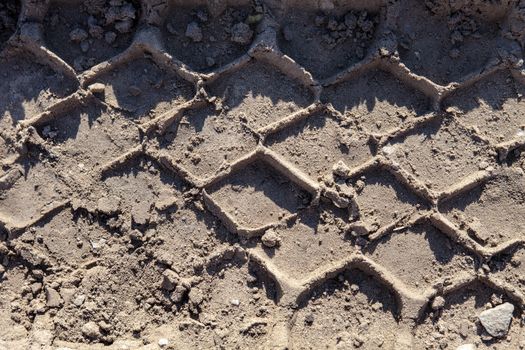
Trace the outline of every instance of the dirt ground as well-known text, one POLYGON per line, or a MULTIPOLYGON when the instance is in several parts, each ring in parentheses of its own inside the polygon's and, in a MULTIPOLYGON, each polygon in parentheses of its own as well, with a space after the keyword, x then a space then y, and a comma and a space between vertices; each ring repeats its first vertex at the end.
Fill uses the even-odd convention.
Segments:
POLYGON ((167 349, 357 349, 426 350, 525 349, 525 83, 525 0, 4 0, 0 4, 0 350, 167 349))

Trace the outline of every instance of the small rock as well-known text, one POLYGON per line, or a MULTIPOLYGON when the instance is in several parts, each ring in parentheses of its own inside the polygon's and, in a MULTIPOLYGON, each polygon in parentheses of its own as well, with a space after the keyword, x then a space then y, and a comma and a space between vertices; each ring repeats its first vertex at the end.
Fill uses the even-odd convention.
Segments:
POLYGON ((375 231, 374 227, 371 225, 365 222, 361 221, 356 221, 348 226, 350 232, 355 236, 365 236, 375 231))
POLYGON ((503 337, 507 334, 512 318, 512 314, 514 310, 514 305, 508 302, 484 311, 479 315, 479 319, 481 323, 485 329, 491 336, 496 337, 503 337))
POLYGON ((475 350, 477 349, 475 345, 473 344, 464 344, 459 346, 455 349, 458 350, 475 350))
POLYGON ((104 321, 99 322, 98 324, 100 328, 101 329, 106 332, 108 332, 112 329, 112 325, 104 321))
POLYGON ((130 95, 135 96, 135 97, 140 95, 142 94, 142 90, 138 87, 134 85, 133 85, 129 87, 129 91, 130 95))
POLYGON ((272 248, 280 245, 281 240, 277 233, 276 233, 274 229, 268 229, 261 238, 262 243, 267 247, 272 248))
POLYGON ((79 307, 83 304, 86 298, 86 296, 81 294, 75 297, 72 302, 74 302, 72 303, 78 307, 79 307))
POLYGON ((240 23, 235 24, 232 28, 232 34, 231 41, 241 44, 245 45, 250 43, 253 35, 253 31, 250 28, 248 24, 240 22, 240 23))
POLYGON ((481 161, 478 165, 479 169, 482 170, 487 169, 489 167, 489 163, 486 161, 481 161))
POLYGON ((89 87, 88 88, 90 92, 95 93, 104 93, 105 91, 105 85, 101 83, 96 83, 89 85, 89 87))
POLYGON ((93 321, 89 321, 82 326, 81 330, 83 335, 88 338, 93 339, 97 339, 101 335, 99 326, 94 322, 93 321))
POLYGON ((231 305, 238 306, 240 305, 240 301, 237 299, 233 299, 231 300, 230 301, 231 305))
POLYGON ((335 175, 342 177, 346 177, 350 171, 350 169, 343 161, 339 161, 333 166, 332 170, 335 175))
POLYGON ((62 306, 63 301, 60 295, 55 289, 48 287, 45 288, 46 294, 46 305, 51 308, 55 308, 60 306, 61 304, 62 306))
POLYGON ((167 346, 168 344, 169 346, 169 342, 168 339, 164 338, 160 338, 158 341, 158 346, 162 348, 167 346))
POLYGON ((441 296, 436 296, 433 301, 431 306, 434 311, 435 311, 439 310, 443 308, 445 304, 445 299, 441 296))
POLYGON ((78 28, 73 30, 69 33, 69 36, 71 41, 79 43, 83 41, 88 38, 88 34, 85 30, 78 28))
POLYGON ((197 22, 192 22, 190 23, 189 23, 186 29, 185 36, 189 38, 194 42, 198 42, 202 41, 203 37, 202 31, 197 22))

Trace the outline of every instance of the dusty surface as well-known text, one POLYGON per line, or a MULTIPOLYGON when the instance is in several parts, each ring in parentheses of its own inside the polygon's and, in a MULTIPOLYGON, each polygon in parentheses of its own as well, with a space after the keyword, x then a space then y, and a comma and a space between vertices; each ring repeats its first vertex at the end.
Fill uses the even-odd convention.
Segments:
POLYGON ((525 349, 523 310, 525 302, 525 120, 523 53, 525 21, 525 2, 505 0, 294 1, 114 0, 64 1, 10 0, 0 2, 0 349, 9 349, 429 349, 525 349), (491 325, 492 336, 479 319, 481 312, 503 322, 491 325))

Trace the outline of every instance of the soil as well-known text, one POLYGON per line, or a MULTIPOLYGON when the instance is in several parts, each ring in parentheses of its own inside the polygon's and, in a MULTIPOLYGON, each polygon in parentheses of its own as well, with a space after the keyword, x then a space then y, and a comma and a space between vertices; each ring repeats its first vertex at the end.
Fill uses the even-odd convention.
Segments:
POLYGON ((0 281, 0 349, 367 349, 418 350, 525 349, 523 310, 525 303, 525 121, 523 53, 524 2, 500 0, 426 1, 240 1, 125 0, 52 1, 21 0, 0 3, 0 281), (514 306, 497 310, 511 325, 492 337, 478 317, 482 312, 508 302, 514 306))

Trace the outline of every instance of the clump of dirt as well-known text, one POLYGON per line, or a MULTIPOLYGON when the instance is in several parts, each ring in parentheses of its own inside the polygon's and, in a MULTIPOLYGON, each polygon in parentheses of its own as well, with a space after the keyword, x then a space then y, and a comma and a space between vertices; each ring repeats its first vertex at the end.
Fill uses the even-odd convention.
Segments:
POLYGON ((0 50, 3 45, 15 31, 18 15, 20 11, 20 5, 19 1, 15 0, 8 0, 0 3, 0 50))
MULTIPOLYGON (((446 16, 447 20, 447 24, 450 31, 449 40, 452 45, 460 45, 466 38, 475 36, 480 27, 480 18, 477 18, 477 12, 480 11, 479 5, 480 1, 461 1, 449 3, 447 2, 432 0, 426 0, 425 3, 428 9, 434 14, 440 16, 446 16)), ((452 51, 449 55, 453 56, 458 53, 452 51)))
MULTIPOLYGON (((373 37, 375 27, 378 22, 378 16, 370 14, 366 11, 351 11, 339 18, 332 16, 318 15, 315 19, 315 25, 325 32, 322 36, 322 41, 331 47, 340 44, 346 40, 353 39, 358 42, 356 54, 359 59, 364 57, 366 47, 365 42, 373 37)), ((286 40, 286 34, 291 34, 286 31, 284 33, 286 40)))
POLYGON ((240 7, 228 7, 218 15, 203 7, 194 8, 190 7, 172 9, 163 29, 168 51, 177 59, 197 70, 209 70, 226 64, 245 53, 255 36, 256 25, 262 18, 262 7, 255 7, 244 6, 240 7))
POLYGON ((460 1, 456 2, 440 1, 427 1, 423 2, 410 0, 402 4, 398 22, 399 53, 402 61, 415 73, 422 75, 440 84, 446 84, 453 81, 459 81, 468 75, 481 69, 492 59, 498 56, 498 52, 500 28, 504 19, 507 7, 501 2, 496 3, 488 1, 460 1))
POLYGON ((339 16, 330 13, 305 11, 296 11, 286 14, 281 21, 282 26, 279 37, 280 45, 283 51, 314 74, 315 76, 326 77, 347 66, 364 58, 374 36, 379 20, 379 14, 363 10, 352 10, 343 15, 339 16))
POLYGON ((107 59, 124 49, 131 41, 131 36, 138 22, 140 6, 136 2, 128 0, 89 0, 81 4, 75 3, 70 3, 59 0, 52 2, 45 22, 46 32, 46 41, 50 48, 78 71, 87 69, 103 60, 107 59))

